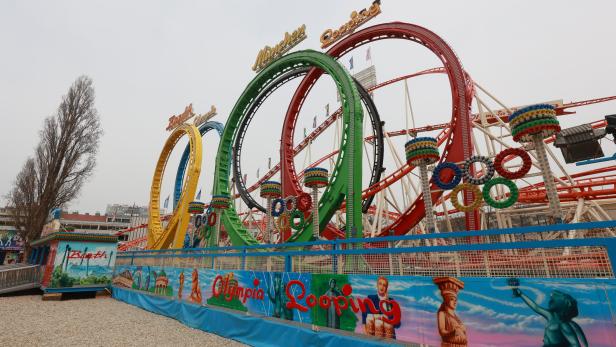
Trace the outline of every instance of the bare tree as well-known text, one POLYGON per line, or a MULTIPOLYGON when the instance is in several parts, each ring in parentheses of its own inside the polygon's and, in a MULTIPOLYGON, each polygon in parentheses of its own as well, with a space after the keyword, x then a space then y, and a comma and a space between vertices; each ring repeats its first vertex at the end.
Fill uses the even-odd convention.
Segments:
POLYGON ((93 172, 100 138, 102 134, 99 117, 94 105, 95 97, 91 78, 82 75, 73 84, 63 98, 56 114, 45 119, 43 128, 40 132, 40 141, 35 150, 34 158, 29 158, 17 176, 13 188, 7 196, 17 231, 25 241, 29 252, 29 243, 39 238, 48 215, 51 209, 64 206, 77 196, 84 183, 93 172))

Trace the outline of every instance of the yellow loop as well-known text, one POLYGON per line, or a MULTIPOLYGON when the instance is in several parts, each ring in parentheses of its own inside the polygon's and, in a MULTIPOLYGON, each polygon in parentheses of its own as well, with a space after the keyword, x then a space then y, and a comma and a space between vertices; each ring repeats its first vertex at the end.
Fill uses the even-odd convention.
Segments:
POLYGON ((148 236, 147 238, 148 249, 153 249, 182 248, 187 228, 190 218, 188 211, 188 205, 194 198, 199 178, 202 158, 202 144, 201 135, 198 129, 193 125, 183 124, 173 131, 167 140, 159 157, 153 178, 151 187, 149 211, 148 236), (172 151, 179 140, 184 134, 189 137, 190 150, 189 165, 187 169, 181 196, 166 227, 163 228, 160 218, 160 193, 163 175, 168 160, 172 151))
POLYGON ((280 232, 290 229, 290 214, 285 211, 277 218, 276 222, 276 226, 280 232))
POLYGON ((470 212, 476 209, 482 204, 483 198, 480 190, 478 186, 467 183, 463 183, 455 187, 452 191, 450 197, 452 205, 458 210, 462 212, 470 212), (468 190, 474 193, 474 201, 467 206, 461 204, 458 199, 458 193, 463 190, 468 190))

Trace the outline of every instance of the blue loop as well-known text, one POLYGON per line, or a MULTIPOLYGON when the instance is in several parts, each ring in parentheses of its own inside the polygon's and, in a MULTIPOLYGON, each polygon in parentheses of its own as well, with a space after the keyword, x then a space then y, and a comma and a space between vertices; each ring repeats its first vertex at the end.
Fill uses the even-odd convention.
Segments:
POLYGON ((272 201, 271 214, 273 217, 277 217, 281 215, 285 210, 285 202, 283 199, 277 198, 279 199, 275 199, 272 201), (279 209, 276 208, 279 207, 279 209))
POLYGON ((451 162, 442 162, 435 167, 432 178, 435 185, 444 190, 454 189, 460 182, 462 178, 462 171, 455 163, 451 162), (440 173, 445 169, 450 169, 454 171, 454 175, 451 181, 447 183, 443 182, 440 178, 440 173))

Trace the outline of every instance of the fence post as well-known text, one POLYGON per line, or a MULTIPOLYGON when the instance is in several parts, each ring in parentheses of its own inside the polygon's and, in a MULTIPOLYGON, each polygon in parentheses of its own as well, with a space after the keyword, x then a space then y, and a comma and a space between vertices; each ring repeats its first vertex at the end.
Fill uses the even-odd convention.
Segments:
POLYGON ((241 270, 245 270, 246 268, 246 255, 247 251, 246 247, 243 247, 242 252, 242 259, 241 270))
POLYGON ((47 246, 46 246, 42 248, 41 256, 39 260, 38 265, 42 265, 44 263, 45 259, 46 255, 47 257, 48 250, 47 246))
POLYGON ((292 260, 290 255, 286 255, 285 258, 285 272, 292 272, 292 260))
POLYGON ((613 274, 616 274, 616 239, 615 239, 609 238, 611 239, 605 240, 607 241, 605 245, 607 252, 608 258, 611 264, 611 269, 613 274))
MULTIPOLYGON (((332 254, 332 272, 333 274, 337 274, 338 272, 338 263, 337 254, 333 253, 335 254, 332 254)), ((334 239, 333 250, 335 251, 339 249, 337 239, 334 239)))
POLYGON ((33 248, 31 252, 30 258, 29 260, 29 264, 33 264, 32 265, 36 264, 35 259, 37 258, 38 252, 38 248, 33 248))

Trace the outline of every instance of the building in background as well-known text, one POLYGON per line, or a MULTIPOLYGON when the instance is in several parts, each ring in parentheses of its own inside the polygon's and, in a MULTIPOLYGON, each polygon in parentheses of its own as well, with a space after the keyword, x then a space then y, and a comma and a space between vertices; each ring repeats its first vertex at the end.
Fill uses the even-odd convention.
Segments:
POLYGON ((106 208, 105 214, 109 221, 119 221, 123 222, 130 223, 130 219, 134 217, 148 217, 148 206, 142 206, 122 204, 108 204, 106 208))
MULTIPOLYGON (((99 213, 91 214, 87 213, 83 214, 76 212, 70 213, 66 211, 60 211, 56 209, 51 212, 48 223, 45 225, 42 236, 48 235, 53 232, 73 232, 94 234, 101 235, 114 235, 120 230, 128 228, 133 220, 145 218, 147 221, 147 207, 133 205, 111 204, 106 207, 106 212, 103 216, 99 213)), ((129 235, 123 235, 119 237, 120 241, 126 241, 129 235)))

